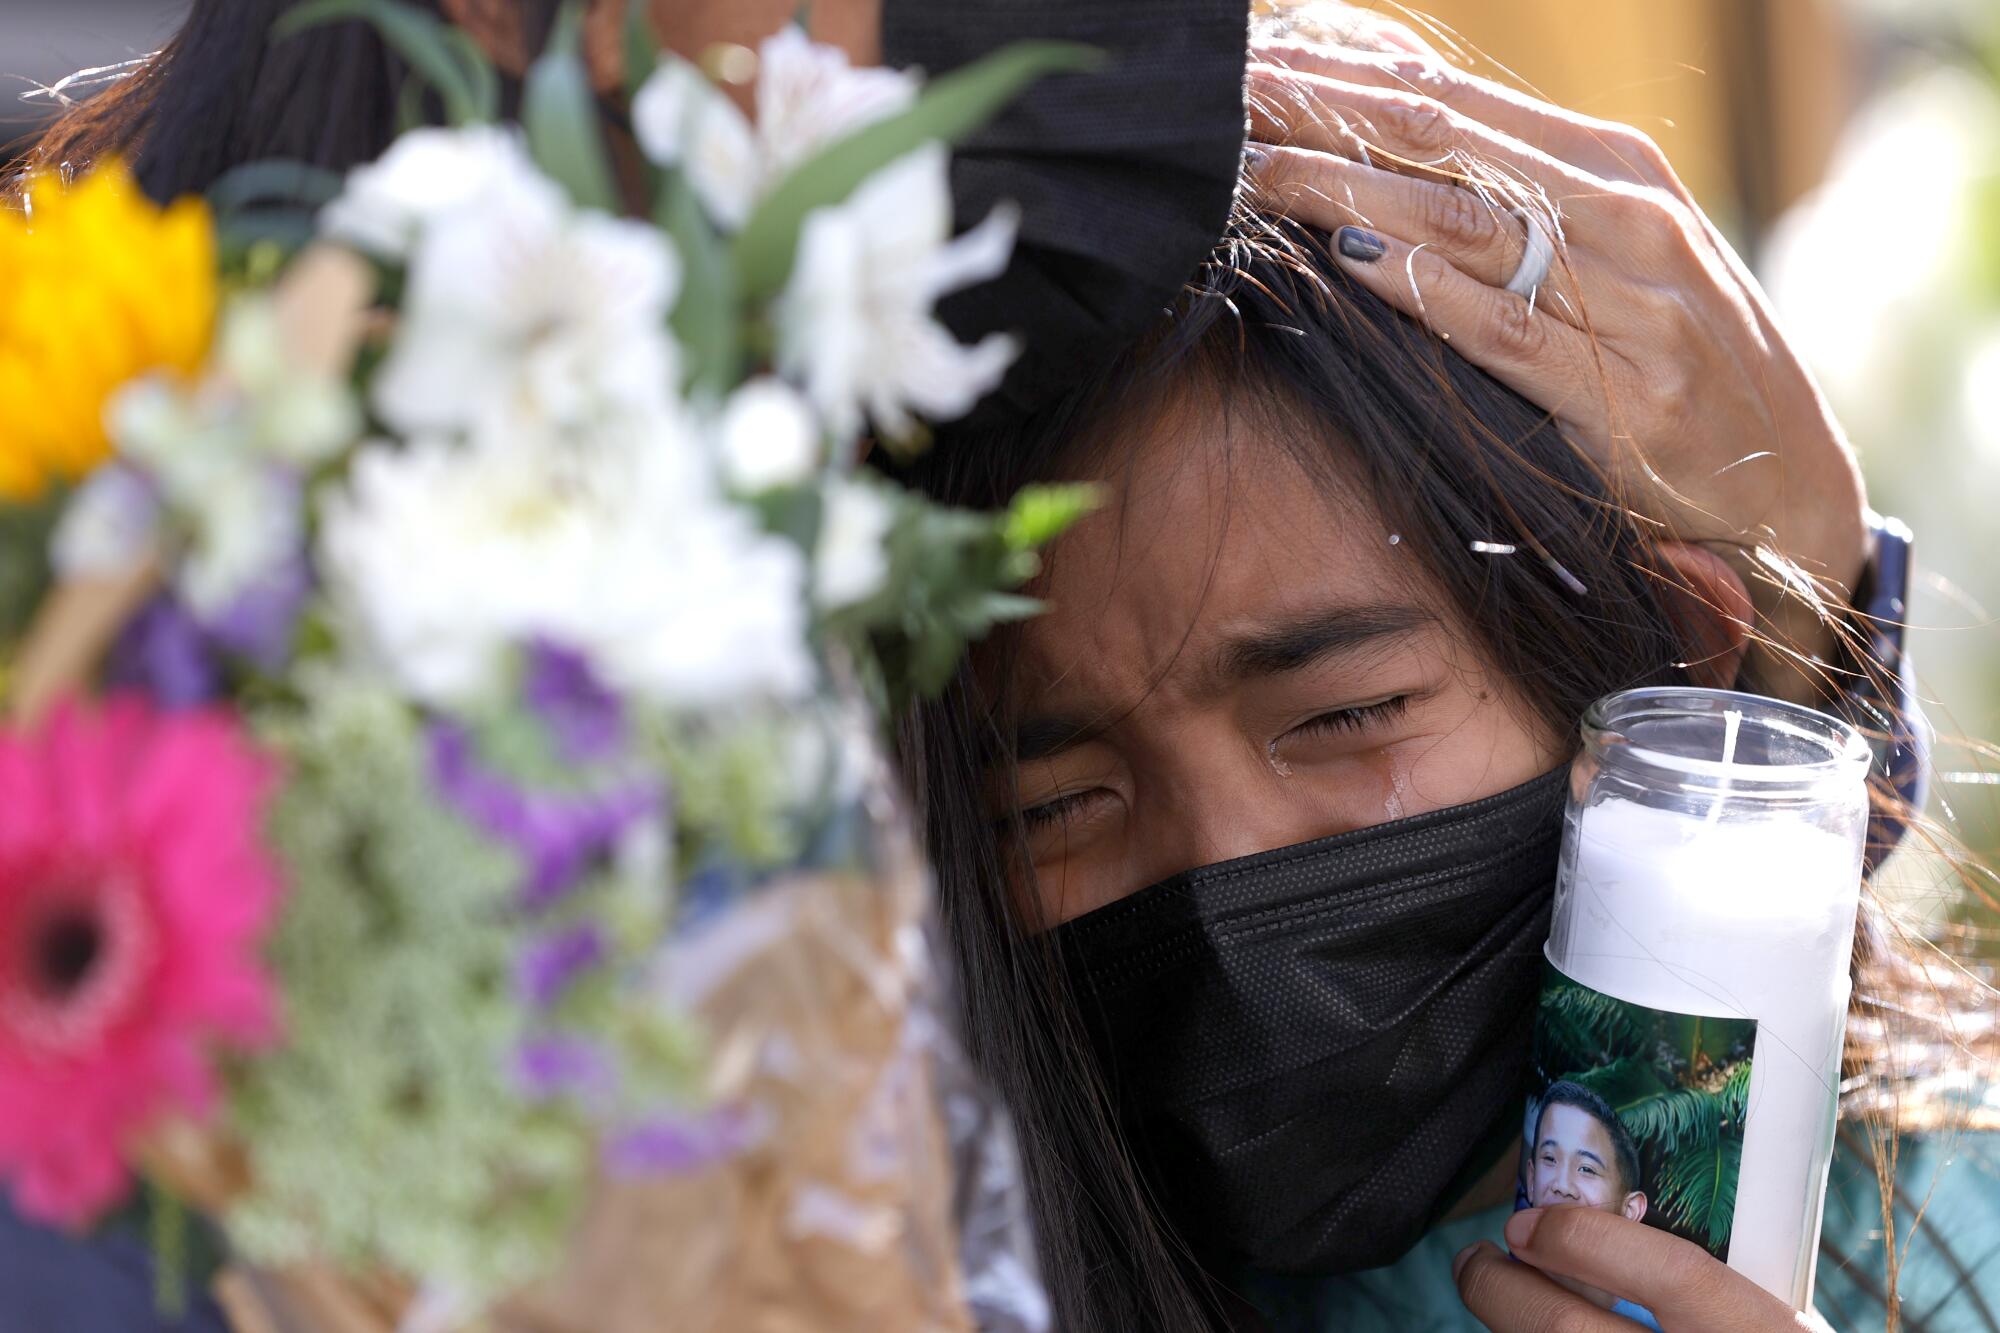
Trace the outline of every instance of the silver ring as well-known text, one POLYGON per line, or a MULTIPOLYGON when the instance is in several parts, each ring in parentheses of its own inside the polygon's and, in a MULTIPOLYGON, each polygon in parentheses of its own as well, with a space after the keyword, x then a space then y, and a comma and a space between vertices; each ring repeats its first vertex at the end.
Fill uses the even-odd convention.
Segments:
POLYGON ((1524 250, 1515 272, 1505 285, 1505 290, 1531 301, 1551 270, 1554 256, 1554 245, 1548 232, 1534 214, 1526 210, 1514 210, 1514 214, 1524 225, 1526 236, 1524 250))

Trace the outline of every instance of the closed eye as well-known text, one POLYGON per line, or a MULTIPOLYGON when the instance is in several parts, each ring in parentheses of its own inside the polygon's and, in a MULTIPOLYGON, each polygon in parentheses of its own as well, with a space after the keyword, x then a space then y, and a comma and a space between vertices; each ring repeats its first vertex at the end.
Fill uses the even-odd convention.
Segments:
POLYGON ((1358 733, 1374 725, 1392 720, 1407 711, 1411 695, 1399 695, 1375 703, 1335 710, 1317 715, 1292 728, 1286 735, 1290 737, 1308 737, 1358 733))
POLYGON ((1032 834, 1061 823, 1065 823, 1082 815, 1107 794, 1100 789, 1094 788, 1086 791, 1067 794, 1021 810, 1017 816, 1028 833, 1032 834))

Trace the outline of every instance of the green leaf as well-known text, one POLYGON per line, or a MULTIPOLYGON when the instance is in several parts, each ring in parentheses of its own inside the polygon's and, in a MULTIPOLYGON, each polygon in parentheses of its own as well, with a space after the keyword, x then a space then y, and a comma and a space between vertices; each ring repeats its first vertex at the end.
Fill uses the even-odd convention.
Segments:
POLYGON ((971 65, 932 81, 909 109, 838 140, 784 177, 753 213, 734 244, 737 267, 744 292, 755 303, 781 290, 790 274, 801 229, 810 211, 843 202, 861 183, 883 167, 929 142, 955 143, 978 128, 1029 83, 1047 74, 1088 70, 1098 64, 1102 56, 1093 48, 1066 42, 1026 42, 1013 44, 971 65))
POLYGON ((684 171, 672 173, 663 186, 656 211, 656 223, 673 239, 681 260, 682 289, 672 315, 673 328, 687 358, 686 385, 691 390, 721 396, 737 383, 743 357, 741 316, 733 270, 722 241, 710 223, 684 171))
POLYGON ((4 677, 4 665, 11 655, 6 649, 27 630, 52 579, 48 553, 53 535, 66 503, 67 491, 58 486, 33 503, 9 502, 0 505, 0 677, 4 677))
POLYGON ((1722 1105, 1722 1113, 1730 1123, 1741 1125, 1747 1115, 1751 1077, 1753 1072, 1753 1061, 1745 1058, 1731 1070, 1719 1095, 1722 1105))
POLYGON ((823 519, 823 505, 820 491, 810 485, 778 489, 752 498, 752 506, 758 513, 767 532, 786 537, 803 551, 810 553, 815 549, 823 519))
POLYGON ((341 173, 293 159, 266 159, 240 164, 221 175, 207 191, 209 205, 217 215, 227 215, 255 205, 283 204, 319 208, 339 194, 345 181, 341 173))
POLYGON ((1009 509, 1003 529, 1003 538, 1014 551, 1033 551, 1048 544, 1102 504, 1104 497, 1102 488, 1091 483, 1061 485, 1029 486, 1019 491, 1009 509))
POLYGON ((973 604, 965 620, 966 628, 981 634, 995 625, 1033 618, 1047 608, 1046 604, 1038 599, 1007 592, 989 592, 978 598, 973 604))
POLYGON ((1727 1115, 1722 1099, 1717 1093, 1678 1086, 1620 1109, 1620 1119, 1640 1143, 1669 1156, 1680 1151, 1712 1145, 1721 1134, 1727 1115))
POLYGON ((1748 1042, 1754 1037, 1754 1026, 1738 1019, 1682 1015, 1674 1015, 1664 1019, 1662 1038, 1677 1059, 1692 1073, 1727 1064, 1748 1054, 1748 1042))
POLYGON ((492 74, 490 63, 476 45, 454 39, 451 28, 434 15, 387 0, 311 0, 286 12, 272 27, 273 39, 285 40, 309 28, 336 21, 357 20, 372 24, 382 37, 441 98, 448 122, 454 125, 474 124, 492 118, 482 105, 480 89, 492 74))
POLYGON ((543 171, 562 185, 577 205, 615 214, 618 210, 618 193, 600 130, 595 97, 581 53, 581 8, 571 0, 560 13, 547 50, 532 64, 523 87, 522 119, 531 155, 543 171))
POLYGON ((499 74, 485 50, 469 32, 455 26, 445 28, 445 38, 457 53, 467 77, 475 121, 486 124, 499 118, 501 89, 499 74))
POLYGON ((628 102, 636 98, 639 91, 659 66, 659 46, 651 25, 649 0, 628 0, 624 33, 624 84, 628 102))
POLYGON ((395 121, 397 137, 427 127, 429 114, 425 101, 425 81, 413 73, 403 79, 398 90, 395 121))
POLYGON ((1601 1066, 1569 1074, 1571 1080, 1597 1093, 1622 1117, 1629 1112, 1667 1092, 1669 1088, 1661 1079, 1655 1062, 1641 1054, 1619 1058, 1601 1066))
POLYGON ((247 260, 253 250, 261 246, 276 246, 287 256, 306 248, 317 234, 316 217, 308 211, 292 210, 257 210, 224 218, 218 224, 218 238, 223 255, 230 260, 247 260))
POLYGON ((1570 983, 1548 985, 1542 996, 1536 1026, 1537 1058, 1543 1068, 1552 1071, 1595 1067, 1620 1056, 1650 1054, 1644 1037, 1633 1020, 1628 1006, 1596 991, 1570 983))
POLYGON ((1730 1237, 1742 1151, 1741 1133, 1722 1136, 1712 1142, 1668 1155, 1651 1183, 1650 1200, 1673 1229, 1715 1251, 1725 1248, 1730 1237))

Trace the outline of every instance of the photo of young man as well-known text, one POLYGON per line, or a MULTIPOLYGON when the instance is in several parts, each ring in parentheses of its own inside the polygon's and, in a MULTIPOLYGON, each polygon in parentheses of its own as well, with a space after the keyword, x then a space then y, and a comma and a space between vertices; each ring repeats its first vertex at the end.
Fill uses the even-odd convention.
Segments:
MULTIPOLYGON (((1633 1221, 1643 1220, 1649 1203, 1642 1183, 1637 1144, 1604 1098, 1581 1084, 1565 1080, 1552 1083, 1538 1100, 1524 1162, 1522 1188, 1526 1207, 1587 1207, 1620 1214, 1633 1221)), ((1581 1293, 1612 1312, 1657 1331, 1661 1327, 1646 1308, 1596 1289, 1579 1288, 1581 1293)))

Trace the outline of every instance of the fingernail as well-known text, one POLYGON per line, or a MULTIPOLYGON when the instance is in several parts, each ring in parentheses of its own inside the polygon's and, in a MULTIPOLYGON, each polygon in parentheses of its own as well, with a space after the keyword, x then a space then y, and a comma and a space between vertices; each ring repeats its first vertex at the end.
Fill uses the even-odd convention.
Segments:
POLYGON ((1380 238, 1369 232, 1353 226, 1343 226, 1336 235, 1336 246, 1340 255, 1355 262, 1372 263, 1380 259, 1386 252, 1386 246, 1380 238))
POLYGON ((1255 142, 1246 142, 1243 153, 1244 166, 1252 173, 1260 173, 1270 160, 1270 152, 1265 145, 1255 142))
POLYGON ((1452 1276, 1455 1283, 1459 1280, 1461 1273, 1479 1247, 1479 1242, 1474 1242, 1457 1253, 1452 1262, 1452 1276))
POLYGON ((1510 1250, 1517 1251, 1524 1249, 1531 1243, 1536 1228, 1543 1214, 1542 1209, 1530 1209, 1515 1213, 1505 1224, 1504 1233, 1510 1250))

